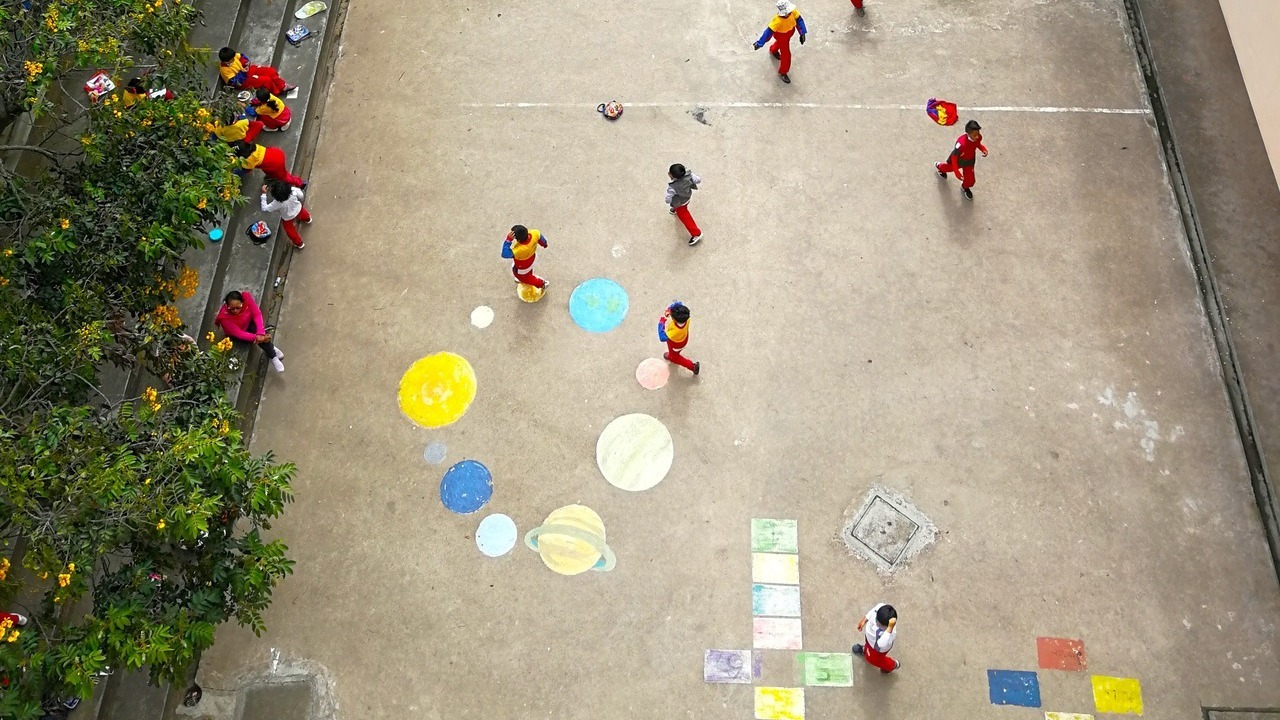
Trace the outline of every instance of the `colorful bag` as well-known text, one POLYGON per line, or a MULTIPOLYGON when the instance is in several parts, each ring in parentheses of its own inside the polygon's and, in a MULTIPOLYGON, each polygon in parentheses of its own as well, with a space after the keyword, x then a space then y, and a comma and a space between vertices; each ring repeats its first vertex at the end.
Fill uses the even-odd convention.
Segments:
POLYGON ((932 98, 926 103, 926 112, 938 125, 949 126, 954 124, 959 120, 958 110, 956 104, 943 100, 932 98))
POLYGON ((259 245, 265 244, 272 234, 271 230, 265 222, 261 221, 257 221, 246 227, 246 234, 252 243, 259 245))
POLYGON ((618 101, 609 101, 611 102, 601 104, 597 107, 597 111, 601 113, 606 119, 615 120, 623 114, 623 107, 618 101))

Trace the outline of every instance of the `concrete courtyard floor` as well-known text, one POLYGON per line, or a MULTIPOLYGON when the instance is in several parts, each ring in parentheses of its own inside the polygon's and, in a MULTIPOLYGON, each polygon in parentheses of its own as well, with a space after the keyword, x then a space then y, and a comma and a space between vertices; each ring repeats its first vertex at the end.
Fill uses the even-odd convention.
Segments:
MULTIPOLYGON (((791 86, 777 81, 770 57, 749 47, 773 11, 770 2, 467 2, 430 6, 398 0, 355 0, 350 8, 307 199, 316 219, 292 265, 278 335, 289 370, 267 382, 254 446, 298 463, 297 500, 276 528, 299 564, 278 591, 262 637, 225 627, 200 667, 207 695, 245 683, 283 662, 324 672, 342 718, 753 718, 752 687, 703 682, 704 650, 752 648, 751 518, 797 519, 804 651, 848 652, 859 616, 880 600, 899 607, 898 673, 887 677, 856 663, 853 688, 806 688, 806 718, 1043 717, 1044 710, 1095 714, 1090 674, 1138 679, 1146 718, 1198 718, 1200 706, 1280 707, 1280 600, 1155 133, 1142 96, 1119 0, 885 0, 858 19, 844 0, 799 3, 812 37, 796 53, 791 86), (481 556, 472 538, 486 513, 508 513, 524 535, 557 507, 581 502, 601 514, 618 566, 611 572, 558 576, 521 544, 501 559, 481 556), (938 541, 889 576, 844 548, 839 532, 873 486, 900 493, 938 527, 938 541), (631 494, 606 484, 595 464, 595 441, 610 419, 637 411, 658 417, 673 434, 676 460, 664 482, 631 494), (419 428, 398 410, 397 385, 413 361, 441 350, 467 357, 478 379, 478 395, 461 421, 439 430, 419 428), (961 131, 932 125, 922 110, 929 96, 950 98, 983 124, 990 157, 979 160, 975 202, 931 173, 961 131), (1083 640, 1086 672, 1038 671, 1043 708, 990 706, 987 669, 1036 671, 1038 635, 1083 640), (700 378, 675 369, 665 389, 646 391, 633 378, 638 362, 661 354, 654 321, 676 297, 694 309, 691 356, 704 364, 700 378), (548 234, 537 268, 554 285, 539 305, 520 303, 498 245, 507 228, 518 221, 548 234), (566 310, 572 288, 593 276, 614 278, 630 295, 627 319, 606 335, 583 332, 566 310), (494 498, 479 514, 455 515, 440 505, 441 472, 465 457, 483 462, 494 473, 494 498), (705 179, 691 206, 707 238, 695 249, 662 205, 667 164, 682 161, 705 179), (601 120, 594 105, 616 98, 628 106, 618 123, 601 120), (473 327, 469 314, 483 304, 497 313, 488 329, 473 327), (445 465, 423 462, 425 444, 447 444, 445 465)), ((765 650, 761 686, 798 687, 794 651, 765 650)))

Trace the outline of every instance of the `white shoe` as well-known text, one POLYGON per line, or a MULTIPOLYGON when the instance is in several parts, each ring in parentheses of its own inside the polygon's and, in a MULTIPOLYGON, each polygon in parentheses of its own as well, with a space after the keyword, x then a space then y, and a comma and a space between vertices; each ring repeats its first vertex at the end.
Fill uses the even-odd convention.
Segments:
POLYGON ((276 356, 275 357, 281 360, 285 359, 284 358, 284 355, 282 351, 278 346, 276 347, 275 348, 276 352, 276 356))
POLYGON ((282 362, 279 357, 275 357, 277 358, 272 358, 270 362, 275 371, 279 373, 283 373, 285 368, 282 362))
POLYGON ((21 627, 26 626, 29 621, 27 617, 17 613, 13 613, 17 618, 16 622, 16 626, 21 627))

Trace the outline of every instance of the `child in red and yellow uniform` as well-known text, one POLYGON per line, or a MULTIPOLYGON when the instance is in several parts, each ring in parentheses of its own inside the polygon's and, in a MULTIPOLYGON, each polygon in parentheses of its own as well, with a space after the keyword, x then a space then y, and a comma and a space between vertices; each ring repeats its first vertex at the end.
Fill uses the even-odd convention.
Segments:
POLYGON ((176 95, 164 88, 154 91, 148 90, 145 81, 140 77, 134 77, 129 80, 124 89, 121 99, 123 106, 128 109, 143 101, 150 99, 156 99, 173 100, 176 95))
POLYGON ((780 60, 778 74, 785 83, 790 83, 789 72, 791 61, 790 39, 795 30, 799 29, 799 38, 801 45, 805 43, 807 32, 806 24, 791 0, 778 0, 776 4, 777 15, 771 19, 760 38, 752 45, 758 50, 772 37, 774 41, 770 48, 770 54, 780 60))
POLYGON ((256 92, 251 104, 252 111, 267 131, 283 131, 288 129, 291 119, 291 111, 283 101, 265 88, 259 88, 256 92))
POLYGON ((233 144, 240 140, 252 142, 263 129, 263 123, 257 120, 251 120, 246 117, 240 117, 227 124, 218 123, 207 126, 211 133, 226 143, 233 144))
POLYGON ((973 200, 973 195, 971 189, 976 181, 974 169, 976 164, 976 152, 980 151, 985 158, 988 154, 988 149, 982 144, 981 127, 974 119, 966 122, 965 133, 959 137, 948 159, 935 165, 935 169, 939 177, 945 180, 948 172, 953 172, 962 182, 961 192, 966 199, 973 200))
POLYGON ((658 338, 667 344, 668 351, 663 355, 664 359, 679 365, 691 371, 694 375, 698 375, 700 371, 700 362, 694 362, 684 357, 681 352, 688 342, 690 319, 690 312, 687 306, 679 301, 675 301, 668 307, 658 323, 658 338))
POLYGON ((548 246, 546 238, 536 229, 531 230, 522 225, 514 225, 504 240, 502 250, 502 257, 513 261, 512 272, 517 282, 543 290, 549 286, 548 282, 534 274, 532 270, 538 248, 548 246))
POLYGON ((306 189, 307 183, 300 178, 291 174, 287 168, 287 160, 282 150, 278 148, 264 146, 242 140, 232 144, 239 167, 238 174, 243 175, 245 172, 260 168, 267 177, 283 181, 287 184, 306 189))
POLYGON ((250 64, 249 58, 229 47, 223 47, 219 52, 220 65, 219 69, 220 77, 225 84, 233 88, 250 90, 265 88, 274 94, 281 95, 297 87, 285 82, 274 68, 250 64))

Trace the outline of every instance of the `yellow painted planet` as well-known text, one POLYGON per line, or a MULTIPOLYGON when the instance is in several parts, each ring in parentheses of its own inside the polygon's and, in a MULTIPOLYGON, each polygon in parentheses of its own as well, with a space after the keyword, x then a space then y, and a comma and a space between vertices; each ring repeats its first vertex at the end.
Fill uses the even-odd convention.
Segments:
POLYGON ((523 283, 518 283, 517 291, 520 299, 527 303, 535 303, 541 300, 545 293, 545 289, 539 288, 523 283))
POLYGON ((464 357, 448 352, 440 352, 420 359, 413 364, 402 377, 398 393, 401 410, 413 421, 427 428, 439 428, 455 422, 465 413, 476 395, 476 378, 472 367, 464 357))
POLYGON ((548 568, 562 575, 577 575, 588 570, 609 571, 616 566, 616 558, 605 541, 605 530, 602 519, 596 512, 585 506, 575 504, 559 508, 549 515, 541 526, 533 529, 525 537, 526 545, 536 551, 548 568))

